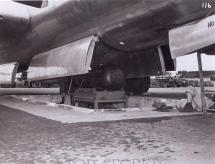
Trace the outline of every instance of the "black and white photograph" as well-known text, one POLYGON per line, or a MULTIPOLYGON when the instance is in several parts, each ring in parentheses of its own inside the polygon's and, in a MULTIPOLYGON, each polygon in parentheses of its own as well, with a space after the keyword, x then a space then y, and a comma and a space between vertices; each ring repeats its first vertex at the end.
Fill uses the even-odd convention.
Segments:
POLYGON ((0 0, 0 164, 215 164, 215 0, 0 0))

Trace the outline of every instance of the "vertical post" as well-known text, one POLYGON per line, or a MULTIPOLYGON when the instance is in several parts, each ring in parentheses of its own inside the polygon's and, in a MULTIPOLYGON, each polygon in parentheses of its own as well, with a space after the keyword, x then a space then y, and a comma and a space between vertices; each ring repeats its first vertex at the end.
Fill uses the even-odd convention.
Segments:
POLYGON ((200 85, 201 96, 202 108, 202 113, 203 111, 206 115, 207 112, 207 108, 206 110, 207 106, 205 97, 204 88, 204 81, 202 65, 201 53, 199 52, 197 52, 198 67, 199 71, 200 85))
POLYGON ((16 87, 16 81, 15 83, 16 78, 17 70, 18 72, 19 63, 15 63, 14 66, 13 73, 12 71, 11 85, 12 88, 16 87))

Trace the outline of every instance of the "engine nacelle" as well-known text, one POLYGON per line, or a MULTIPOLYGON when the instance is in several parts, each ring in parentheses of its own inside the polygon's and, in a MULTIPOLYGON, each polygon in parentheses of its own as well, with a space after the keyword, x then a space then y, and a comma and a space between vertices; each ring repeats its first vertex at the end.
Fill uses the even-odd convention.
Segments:
POLYGON ((1 2, 0 9, 0 33, 1 31, 3 35, 5 32, 10 31, 6 34, 19 34, 20 35, 26 32, 27 32, 28 26, 29 26, 30 16, 28 9, 23 5, 16 3, 12 1, 8 1, 4 2, 1 2))

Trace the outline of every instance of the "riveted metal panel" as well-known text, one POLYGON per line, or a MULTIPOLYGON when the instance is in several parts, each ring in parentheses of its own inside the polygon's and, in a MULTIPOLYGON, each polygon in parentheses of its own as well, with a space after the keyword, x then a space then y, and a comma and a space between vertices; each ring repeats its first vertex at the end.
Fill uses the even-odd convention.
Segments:
POLYGON ((15 78, 17 71, 18 67, 18 63, 10 63, 6 64, 0 65, 0 84, 14 84, 15 80, 15 78))
POLYGON ((68 76, 83 74, 87 73, 91 69, 90 66, 96 39, 94 36, 89 36, 91 37, 84 38, 80 40, 61 46, 46 52, 41 53, 36 56, 33 58, 28 71, 28 79, 33 80, 39 80, 46 79, 63 77, 68 76))
POLYGON ((195 22, 169 31, 169 42, 171 53, 171 55, 173 59, 193 52, 206 47, 215 43, 215 15, 211 16, 206 18, 200 21, 195 22))

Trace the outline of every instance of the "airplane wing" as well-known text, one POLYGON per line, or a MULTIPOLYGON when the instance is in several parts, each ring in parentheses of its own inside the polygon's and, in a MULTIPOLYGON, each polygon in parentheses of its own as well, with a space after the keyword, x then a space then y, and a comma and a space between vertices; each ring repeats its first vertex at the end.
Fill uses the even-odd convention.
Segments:
MULTIPOLYGON (((2 61, 6 63, 9 63, 12 55, 15 56, 14 52, 11 56, 10 54, 10 50, 11 52, 12 47, 16 47, 16 46, 26 33, 27 33, 29 26, 30 15, 27 8, 24 6, 18 3, 12 1, 6 0, 2 1, 0 1, 0 61, 2 61)), ((10 69, 6 70, 9 71, 7 76, 5 75, 3 76, 2 72, 5 72, 4 65, 0 65, 0 81, 6 81, 11 82, 11 76, 8 80, 8 78, 5 78, 13 73, 10 69)), ((14 70, 14 63, 10 64, 7 65, 10 65, 5 68, 13 68, 14 70)))
POLYGON ((30 16, 28 9, 24 5, 8 0, 3 0, 5 1, 0 1, 0 59, 1 61, 5 61, 5 63, 10 60, 11 55, 9 55, 9 51, 10 51, 12 47, 16 46, 23 37, 27 32, 28 28, 29 28, 30 16))

